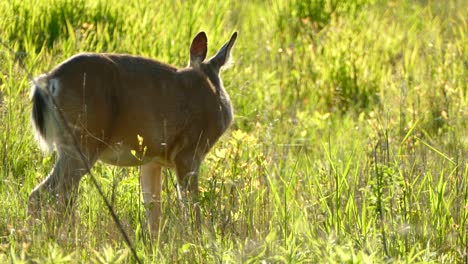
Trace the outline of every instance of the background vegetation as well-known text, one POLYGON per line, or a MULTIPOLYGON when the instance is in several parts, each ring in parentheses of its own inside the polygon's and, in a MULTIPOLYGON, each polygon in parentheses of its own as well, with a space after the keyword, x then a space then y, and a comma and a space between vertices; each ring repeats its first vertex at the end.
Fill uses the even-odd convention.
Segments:
POLYGON ((120 168, 99 164, 93 170, 115 208, 143 261, 149 263, 195 262, 252 263, 331 263, 428 262, 447 263, 468 263, 467 90, 467 5, 461 0, 444 1, 316 0, 185 1, 59 0, 0 1, 0 37, 3 45, 0 49, 0 160, 0 262, 19 263, 117 263, 134 261, 88 177, 81 183, 77 209, 70 223, 40 222, 31 225, 26 216, 26 201, 31 190, 51 169, 55 157, 40 153, 30 130, 29 74, 18 64, 22 61, 34 76, 47 71, 66 58, 80 51, 121 52, 143 55, 181 66, 187 65, 190 40, 200 30, 208 32, 210 55, 237 30, 240 36, 234 50, 235 66, 222 74, 236 111, 236 122, 203 164, 201 182, 204 223, 202 235, 192 234, 193 228, 182 220, 174 188, 174 172, 165 171, 163 199, 164 226, 159 240, 150 242, 145 234, 143 209, 138 185, 138 168, 120 168))

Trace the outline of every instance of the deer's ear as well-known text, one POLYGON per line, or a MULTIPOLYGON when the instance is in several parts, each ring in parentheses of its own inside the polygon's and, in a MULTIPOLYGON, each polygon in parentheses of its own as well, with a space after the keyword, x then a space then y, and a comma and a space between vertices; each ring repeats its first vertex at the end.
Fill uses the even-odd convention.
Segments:
POLYGON ((200 64, 205 60, 207 53, 207 37, 205 33, 206 32, 199 32, 195 37, 192 42, 190 49, 190 66, 193 67, 199 67, 200 64))
POLYGON ((234 32, 229 41, 224 45, 221 48, 214 57, 210 59, 210 63, 218 70, 228 62, 230 58, 231 54, 231 50, 237 38, 237 32, 234 32))

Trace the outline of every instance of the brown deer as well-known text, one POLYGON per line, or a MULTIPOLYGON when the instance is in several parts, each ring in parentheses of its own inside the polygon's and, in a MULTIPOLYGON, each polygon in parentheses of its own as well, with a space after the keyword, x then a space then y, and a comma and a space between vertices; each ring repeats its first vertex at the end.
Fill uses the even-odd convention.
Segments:
POLYGON ((33 104, 32 111, 33 127, 43 150, 57 150, 57 161, 51 172, 29 195, 28 212, 34 217, 38 216, 42 198, 46 194, 52 194, 58 205, 67 206, 76 192, 80 180, 97 160, 117 166, 141 166, 140 183, 151 233, 158 233, 161 210, 161 167, 174 168, 177 176, 179 200, 195 207, 196 220, 199 226, 201 218, 198 202, 198 181, 200 165, 207 153, 231 124, 233 117, 231 102, 220 77, 220 69, 229 62, 231 50, 237 38, 237 31, 212 59, 205 61, 207 53, 207 37, 203 31, 194 38, 190 48, 190 64, 182 69, 151 59, 130 55, 85 53, 76 55, 63 62, 51 71, 36 78, 31 90, 33 104))

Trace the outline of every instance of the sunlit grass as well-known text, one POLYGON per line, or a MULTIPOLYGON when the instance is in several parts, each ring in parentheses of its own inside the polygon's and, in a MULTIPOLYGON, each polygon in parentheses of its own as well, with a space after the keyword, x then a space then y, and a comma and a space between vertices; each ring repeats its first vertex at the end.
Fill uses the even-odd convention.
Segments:
POLYGON ((187 62, 190 39, 200 30, 208 32, 210 54, 234 31, 239 31, 239 38, 233 51, 234 67, 223 73, 223 80, 235 107, 235 123, 207 157, 202 169, 200 183, 203 220, 202 235, 192 235, 193 226, 183 221, 175 189, 175 175, 170 169, 163 173, 163 224, 159 240, 150 241, 147 235, 138 179, 138 168, 120 168, 99 164, 93 170, 120 218, 141 259, 149 263, 195 262, 340 263, 422 262, 457 263, 468 262, 468 227, 467 110, 466 91, 467 76, 466 3, 456 0, 441 4, 435 1, 294 1, 161 1, 90 1, 34 0, 1 2, 0 39, 13 50, 0 48, 0 89, 2 96, 0 111, 0 262, 109 263, 133 262, 132 257, 98 194, 86 176, 82 182, 76 209, 68 223, 40 222, 31 225, 26 216, 27 197, 32 189, 51 170, 55 157, 41 154, 33 139, 29 122, 30 108, 27 72, 18 64, 20 59, 33 75, 45 72, 64 59, 79 51, 123 52, 148 56, 183 67, 187 62))

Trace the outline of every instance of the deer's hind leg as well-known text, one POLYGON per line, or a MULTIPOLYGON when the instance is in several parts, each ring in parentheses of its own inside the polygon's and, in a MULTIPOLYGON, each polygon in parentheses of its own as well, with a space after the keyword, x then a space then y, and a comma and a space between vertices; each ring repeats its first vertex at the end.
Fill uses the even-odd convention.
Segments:
POLYGON ((52 201, 56 206, 56 211, 60 214, 65 213, 69 208, 77 191, 80 180, 85 175, 95 162, 95 159, 86 158, 82 160, 81 155, 75 151, 66 151, 61 149, 57 151, 58 153, 58 157, 53 169, 43 181, 34 188, 29 197, 28 206, 28 214, 36 218, 39 217, 44 203, 50 204, 52 201))

